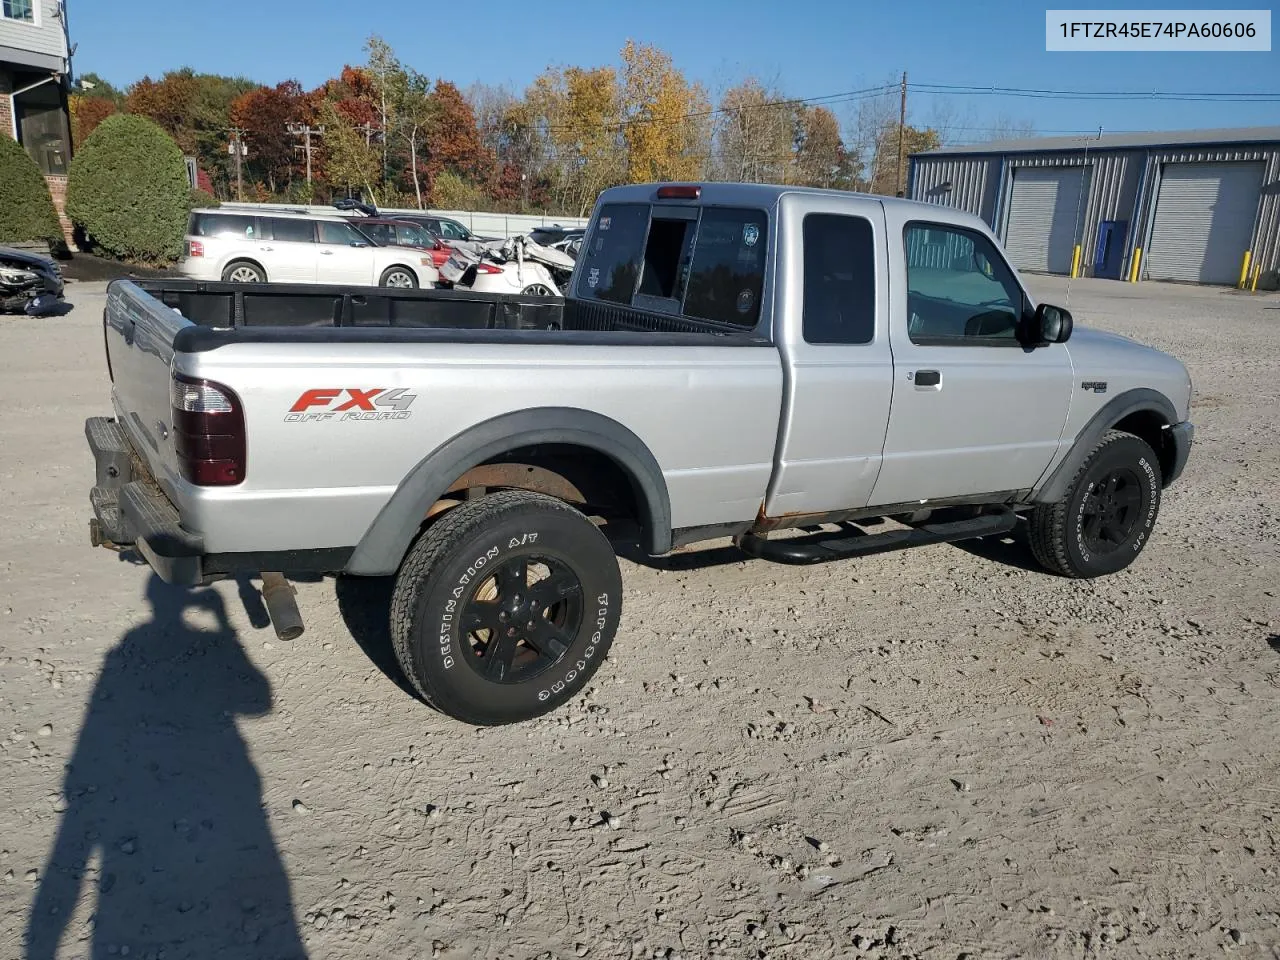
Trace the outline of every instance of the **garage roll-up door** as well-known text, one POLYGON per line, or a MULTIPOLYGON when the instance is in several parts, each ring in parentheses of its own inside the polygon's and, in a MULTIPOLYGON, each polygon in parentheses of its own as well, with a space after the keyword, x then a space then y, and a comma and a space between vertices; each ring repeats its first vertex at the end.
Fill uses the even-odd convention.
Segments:
POLYGON ((1189 163, 1167 164, 1163 167, 1145 270, 1150 279, 1178 280, 1212 284, 1235 284, 1238 280, 1244 253, 1249 247, 1259 204, 1263 170, 1263 163, 1238 162, 1234 163, 1189 163))
POLYGON ((1004 245, 1016 267, 1032 271, 1065 274, 1070 271, 1077 230, 1077 214, 1083 217, 1083 197, 1086 180, 1084 167, 1019 167, 1014 170, 1004 245))

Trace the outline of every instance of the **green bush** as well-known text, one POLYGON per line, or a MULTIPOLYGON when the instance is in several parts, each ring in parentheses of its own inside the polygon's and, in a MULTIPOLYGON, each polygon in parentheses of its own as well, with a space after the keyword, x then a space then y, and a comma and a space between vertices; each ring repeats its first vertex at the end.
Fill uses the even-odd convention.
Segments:
POLYGON ((66 212, 81 227, 92 244, 106 254, 122 259, 152 262, 176 260, 181 254, 189 211, 190 189, 184 158, 176 143, 154 122, 139 116, 120 114, 107 117, 85 141, 70 164, 66 212))
POLYGON ((48 186, 34 162, 16 141, 0 132, 0 244, 24 243, 36 241, 56 242, 63 238, 48 186))
POLYGON ((206 191, 198 189, 191 189, 189 192, 189 209, 208 209, 220 207, 220 201, 212 194, 206 191))

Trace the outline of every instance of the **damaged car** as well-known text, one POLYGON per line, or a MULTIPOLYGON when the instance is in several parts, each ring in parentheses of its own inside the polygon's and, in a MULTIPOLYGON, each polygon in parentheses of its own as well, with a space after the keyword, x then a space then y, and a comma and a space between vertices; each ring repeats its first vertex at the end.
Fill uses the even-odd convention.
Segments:
POLYGON ((50 312, 61 302, 64 284, 60 269, 50 257, 8 247, 0 246, 0 313, 23 313, 36 316, 50 312))

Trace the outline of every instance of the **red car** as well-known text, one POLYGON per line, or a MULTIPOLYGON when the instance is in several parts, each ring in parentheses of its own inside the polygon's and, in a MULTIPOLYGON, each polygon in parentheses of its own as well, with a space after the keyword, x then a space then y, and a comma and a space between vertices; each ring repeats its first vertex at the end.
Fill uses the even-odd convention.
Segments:
POLYGON ((384 216, 370 217, 346 217, 349 222, 378 246, 403 246, 428 251, 437 270, 449 259, 452 251, 419 223, 384 216))

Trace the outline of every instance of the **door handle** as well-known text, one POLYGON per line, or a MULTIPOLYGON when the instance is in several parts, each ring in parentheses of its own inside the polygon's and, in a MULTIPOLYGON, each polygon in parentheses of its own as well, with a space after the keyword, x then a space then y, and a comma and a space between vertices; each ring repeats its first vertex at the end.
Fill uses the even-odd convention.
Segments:
POLYGON ((934 370, 919 370, 914 372, 913 378, 915 386, 919 389, 940 388, 941 384, 941 375, 940 371, 934 370))
POLYGON ((322 250, 319 252, 323 255, 329 256, 333 255, 333 251, 329 250, 322 250))

